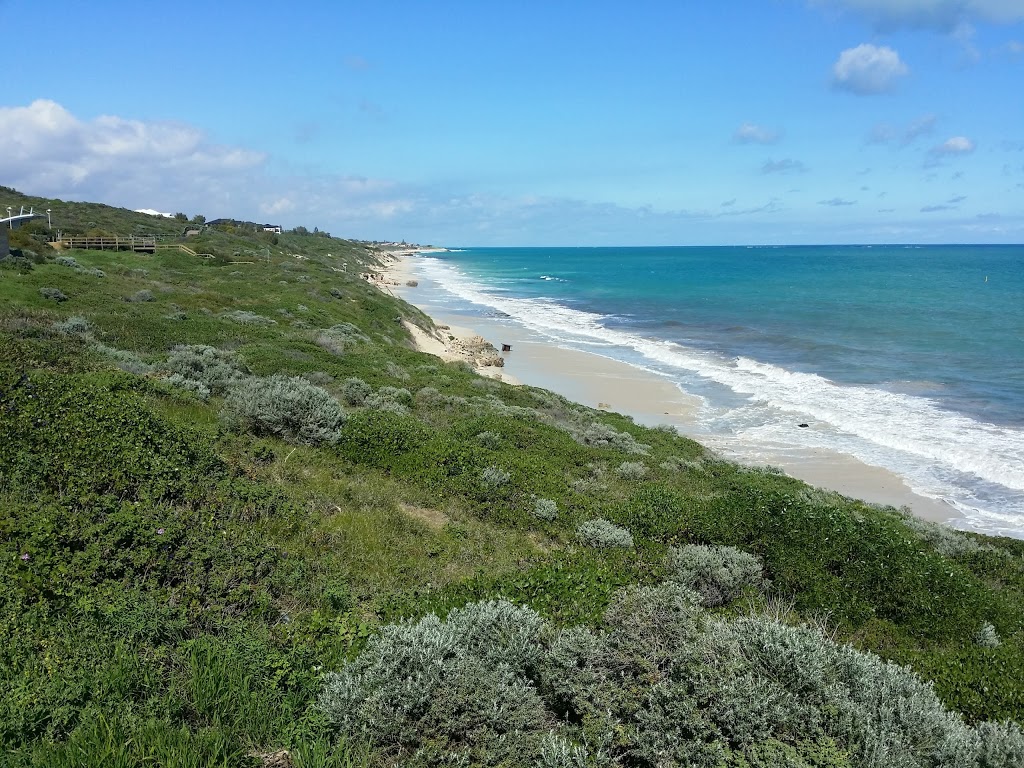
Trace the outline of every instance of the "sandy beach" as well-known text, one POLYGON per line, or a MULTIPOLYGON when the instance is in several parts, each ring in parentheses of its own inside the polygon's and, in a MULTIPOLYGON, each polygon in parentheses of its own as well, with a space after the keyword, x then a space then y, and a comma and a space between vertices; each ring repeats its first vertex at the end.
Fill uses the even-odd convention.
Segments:
MULTIPOLYGON (((754 463, 722 439, 702 431, 695 418, 700 400, 681 391, 675 384, 652 372, 595 354, 556 346, 517 324, 485 317, 472 317, 472 328, 445 304, 443 295, 416 272, 414 254, 425 251, 398 250, 382 253, 383 267, 375 274, 367 276, 371 283, 406 300, 430 316, 441 331, 433 336, 412 325, 408 326, 419 349, 447 360, 468 360, 480 373, 514 384, 524 384, 548 389, 590 407, 626 414, 644 425, 671 424, 682 434, 734 459, 754 463), (507 344, 512 350, 501 354, 505 363, 502 367, 481 365, 465 353, 464 342, 480 337, 498 349, 507 344)), ((915 493, 897 474, 836 452, 817 449, 760 457, 762 463, 768 463, 812 485, 877 504, 907 507, 920 517, 957 526, 960 515, 949 503, 915 493)))

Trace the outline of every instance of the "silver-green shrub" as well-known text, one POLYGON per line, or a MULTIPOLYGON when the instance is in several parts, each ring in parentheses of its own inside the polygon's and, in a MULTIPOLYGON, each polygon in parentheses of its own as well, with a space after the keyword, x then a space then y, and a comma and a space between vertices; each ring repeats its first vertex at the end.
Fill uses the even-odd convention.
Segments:
POLYGON ((952 558, 960 557, 978 552, 1003 553, 1000 549, 989 544, 983 544, 965 533, 956 530, 946 525, 922 519, 914 514, 909 508, 905 507, 899 510, 903 523, 921 538, 930 544, 942 555, 952 558))
POLYGON ((176 373, 168 377, 165 381, 172 386, 183 390, 192 392, 202 400, 207 400, 211 394, 210 388, 203 383, 197 380, 184 377, 180 374, 176 373))
POLYGON ((234 311, 222 313, 221 317, 241 325, 262 326, 276 325, 277 321, 247 310, 234 310, 234 311))
POLYGON ((409 373, 400 366, 390 360, 385 366, 385 371, 388 375, 401 381, 407 381, 410 377, 409 373))
POLYGON ((86 318, 81 316, 72 316, 61 322, 55 322, 52 326, 53 330, 62 335, 88 337, 92 330, 92 326, 86 318))
POLYGON ((502 600, 468 605, 442 620, 435 615, 382 628, 356 659, 326 678, 319 706, 347 739, 368 741, 381 761, 420 765, 575 766, 751 766, 906 768, 1017 768, 1024 763, 1024 734, 1015 723, 982 723, 973 729, 941 705, 932 688, 909 670, 825 637, 817 628, 787 625, 770 616, 711 617, 696 594, 676 582, 653 587, 627 587, 614 595, 598 630, 580 626, 556 630, 533 611, 502 600))
POLYGON ((359 657, 327 677, 317 703, 323 712, 349 739, 364 740, 383 750, 413 753, 425 748, 441 751, 455 757, 460 753, 486 759, 486 764, 523 764, 524 736, 533 733, 537 744, 547 718, 544 705, 531 680, 543 650, 545 623, 537 613, 502 600, 468 605, 442 620, 432 613, 421 620, 386 626, 369 641, 359 657))
POLYGON ((738 597, 745 587, 750 586, 760 588, 764 582, 762 564, 756 556, 729 546, 686 545, 682 547, 670 547, 668 557, 669 579, 696 591, 708 606, 721 605, 738 597))
POLYGON ((407 414, 413 401, 412 395, 406 388, 381 387, 378 391, 367 396, 363 402, 368 409, 388 411, 402 415, 407 414))
POLYGON ((628 481, 639 480, 646 476, 648 472, 647 466, 642 462, 624 462, 615 469, 616 474, 621 478, 628 481))
POLYGON ((127 372, 139 375, 146 375, 153 372, 154 366, 146 362, 134 352, 118 349, 96 342, 91 345, 90 349, 100 354, 117 367, 127 372))
MULTIPOLYGON (((185 381, 197 382, 207 389, 207 394, 224 394, 230 387, 239 382, 248 374, 239 356, 233 352, 206 345, 178 345, 173 348, 164 366, 167 371, 185 381)), ((198 391, 194 386, 180 384, 179 379, 169 380, 173 384, 198 391)))
POLYGON ((556 424, 567 430, 574 440, 584 445, 615 448, 631 454, 645 455, 650 452, 650 446, 638 442, 631 433, 619 431, 608 425, 601 422, 572 422, 567 424, 559 422, 556 424))
POLYGON ((558 518, 558 511, 557 504, 554 500, 543 498, 536 498, 532 510, 532 515, 537 519, 547 521, 552 521, 558 518))
POLYGON ((135 303, 151 302, 155 300, 153 292, 147 289, 142 289, 129 296, 125 297, 124 301, 135 303))
POLYGON ((252 377, 242 380, 231 387, 225 400, 223 413, 228 423, 257 435, 267 435, 307 444, 335 443, 339 438, 339 431, 346 417, 341 405, 325 390, 312 384, 303 378, 276 375, 264 378, 252 377))
POLYGON ((337 356, 341 356, 345 350, 345 338, 337 335, 334 335, 326 331, 321 331, 314 337, 314 343, 318 346, 337 356))
POLYGON ((66 295, 60 289, 52 287, 41 287, 39 290, 40 295, 47 299, 62 303, 70 298, 66 295))
POLYGON ((54 263, 77 270, 81 268, 81 266, 74 257, 65 256, 58 256, 54 259, 54 263))
POLYGON ((624 528, 618 526, 605 519, 599 518, 586 521, 577 528, 576 537, 583 545, 599 548, 632 548, 634 544, 632 534, 624 528))
POLYGON ((510 473, 495 466, 488 466, 482 471, 480 479, 481 483, 485 488, 494 489, 508 482, 511 478, 510 473))
POLYGON ((366 399, 373 391, 371 386, 361 379, 354 377, 349 377, 343 383, 341 389, 342 398, 347 405, 354 406, 359 406, 363 405, 366 399))
POLYGON ((996 629, 990 622, 984 622, 975 634, 974 639, 975 644, 987 648, 996 648, 1000 646, 1002 642, 996 629))

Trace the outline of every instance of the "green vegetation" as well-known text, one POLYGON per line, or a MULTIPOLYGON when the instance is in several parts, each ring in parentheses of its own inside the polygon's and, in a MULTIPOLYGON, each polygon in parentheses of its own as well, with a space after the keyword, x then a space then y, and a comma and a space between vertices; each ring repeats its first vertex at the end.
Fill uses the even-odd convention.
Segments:
MULTIPOLYGON (((1023 759, 1019 723, 1024 703, 1024 542, 959 533, 821 490, 773 472, 742 469, 666 429, 647 429, 534 388, 509 386, 412 350, 400 319, 428 327, 422 313, 358 279, 375 254, 366 244, 306 233, 266 234, 204 230, 206 260, 175 252, 54 251, 36 240, 35 256, 15 255, 0 273, 0 660, 0 762, 10 766, 262 765, 286 749, 294 766, 387 765, 919 765, 1010 766, 1023 759)), ((176 233, 183 224, 102 206, 24 198, 4 190, 8 203, 51 207, 54 225, 127 234, 176 233)))

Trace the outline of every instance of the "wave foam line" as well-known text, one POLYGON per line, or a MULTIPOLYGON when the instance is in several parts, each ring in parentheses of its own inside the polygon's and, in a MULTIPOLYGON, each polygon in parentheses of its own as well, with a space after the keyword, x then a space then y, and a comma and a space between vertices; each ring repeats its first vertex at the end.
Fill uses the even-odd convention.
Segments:
POLYGON ((828 425, 842 433, 856 436, 878 447, 910 455, 1012 490, 1024 491, 1024 432, 974 420, 964 415, 943 410, 928 399, 860 386, 841 386, 819 375, 795 372, 744 357, 728 360, 712 353, 687 348, 673 342, 652 340, 604 327, 602 315, 568 308, 545 299, 526 299, 491 295, 455 268, 436 259, 423 259, 424 268, 445 288, 466 301, 498 309, 530 329, 561 342, 570 339, 632 349, 652 361, 679 369, 726 387, 755 404, 761 404, 828 425))

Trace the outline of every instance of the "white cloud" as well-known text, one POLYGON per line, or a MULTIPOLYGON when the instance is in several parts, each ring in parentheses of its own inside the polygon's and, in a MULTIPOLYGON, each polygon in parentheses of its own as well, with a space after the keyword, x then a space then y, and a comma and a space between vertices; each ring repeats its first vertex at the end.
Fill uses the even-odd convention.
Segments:
POLYGON ((40 194, 71 193, 96 189, 138 189, 139 197, 148 199, 154 187, 185 180, 254 169, 264 164, 265 155, 242 148, 214 145, 195 127, 170 122, 147 122, 104 115, 89 121, 80 120, 57 103, 49 100, 38 100, 25 107, 0 107, 0 130, 5 150, 0 158, 0 175, 15 185, 40 194))
POLYGON ((838 88, 860 95, 880 93, 891 89, 897 79, 908 74, 909 69, 900 58, 898 53, 892 48, 865 43, 855 47, 842 51, 833 67, 833 84, 838 88))
POLYGON ((935 155, 961 155, 968 154, 974 151, 976 147, 975 143, 969 138, 962 136, 955 136, 936 146, 931 149, 931 153, 935 155))
POLYGON ((773 144, 781 137, 779 133, 745 121, 736 131, 733 135, 733 141, 737 143, 742 143, 773 144))
POLYGON ((863 17, 879 30, 888 31, 900 28, 918 28, 931 29, 943 32, 952 32, 972 22, 984 22, 1007 24, 1024 19, 1024 4, 1019 0, 812 0, 812 4, 834 7, 847 10, 863 17))

